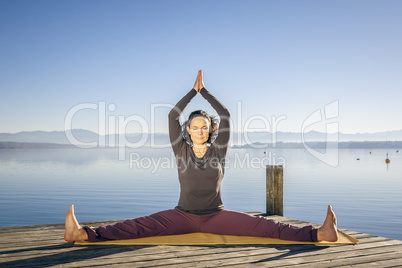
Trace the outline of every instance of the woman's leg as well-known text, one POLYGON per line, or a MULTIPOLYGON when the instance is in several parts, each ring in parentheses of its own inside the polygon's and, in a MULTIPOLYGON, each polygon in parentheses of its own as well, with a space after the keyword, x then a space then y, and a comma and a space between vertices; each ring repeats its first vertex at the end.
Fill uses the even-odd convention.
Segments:
MULTIPOLYGON (((65 236, 65 241, 87 240, 91 242, 100 241, 124 239, 130 239, 150 236, 180 234, 194 232, 198 231, 199 225, 199 216, 183 212, 177 209, 169 210, 158 212, 151 215, 137 218, 114 224, 92 228, 86 226, 82 228, 78 225, 78 229, 84 230, 86 237, 79 237, 65 236)), ((68 212, 66 219, 66 234, 68 233, 67 226, 67 222, 68 212)))
POLYGON ((254 216, 239 212, 225 210, 202 217, 201 231, 210 233, 228 235, 252 236, 267 237, 296 241, 310 241, 312 242, 325 240, 326 241, 337 241, 336 221, 336 217, 329 205, 326 219, 323 226, 318 229, 310 225, 311 226, 300 227, 289 224, 278 222, 274 220, 259 216, 254 216))
POLYGON ((280 239, 298 241, 317 241, 317 230, 313 226, 299 227, 279 222, 259 216, 253 216, 245 213, 227 210, 223 210, 212 217, 203 222, 202 227, 202 232, 226 235, 252 236, 276 238, 280 239))

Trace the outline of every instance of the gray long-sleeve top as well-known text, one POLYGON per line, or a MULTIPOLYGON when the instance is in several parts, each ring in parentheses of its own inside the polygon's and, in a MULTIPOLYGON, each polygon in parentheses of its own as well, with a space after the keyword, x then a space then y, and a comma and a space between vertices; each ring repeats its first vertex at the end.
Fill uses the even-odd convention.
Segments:
POLYGON ((221 184, 224 173, 224 163, 228 147, 230 135, 230 114, 226 107, 207 90, 203 88, 200 93, 218 113, 220 120, 217 138, 213 141, 202 158, 198 158, 194 153, 191 147, 182 136, 182 130, 179 119, 184 109, 197 94, 196 89, 191 89, 176 105, 169 113, 169 134, 178 169, 178 173, 181 190, 177 208, 190 213, 202 215, 210 213, 224 209, 221 193, 221 184))

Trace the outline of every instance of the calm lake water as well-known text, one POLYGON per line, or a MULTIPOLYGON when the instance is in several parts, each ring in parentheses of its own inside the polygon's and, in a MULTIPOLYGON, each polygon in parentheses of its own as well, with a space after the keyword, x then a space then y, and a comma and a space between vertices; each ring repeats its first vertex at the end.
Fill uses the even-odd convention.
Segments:
MULTIPOLYGON (((170 149, 158 149, 142 148, 138 150, 131 149, 125 153, 125 160, 119 160, 118 149, 80 149, 56 149, 0 150, 0 226, 7 226, 62 223, 70 204, 74 204, 78 221, 87 221, 132 218, 175 207, 179 194, 179 186, 174 159, 170 149)), ((336 167, 332 167, 315 158, 303 149, 269 150, 264 155, 264 149, 235 149, 229 148, 228 161, 223 184, 223 199, 227 209, 242 211, 265 211, 265 164, 284 164, 284 216, 311 222, 322 223, 325 217, 327 203, 331 204, 337 214, 339 227, 391 238, 402 240, 402 154, 392 150, 364 150, 339 150, 339 162, 336 167), (388 166, 385 161, 387 151, 391 162, 388 166)))

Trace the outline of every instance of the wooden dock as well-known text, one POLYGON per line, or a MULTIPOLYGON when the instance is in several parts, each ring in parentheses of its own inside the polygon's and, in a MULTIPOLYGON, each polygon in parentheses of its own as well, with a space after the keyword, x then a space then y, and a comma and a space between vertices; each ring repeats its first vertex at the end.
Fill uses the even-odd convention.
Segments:
MULTIPOLYGON (((402 241, 379 237, 354 231, 340 229, 346 233, 360 240, 356 245, 224 245, 202 246, 110 246, 79 246, 63 241, 64 224, 45 225, 6 227, 0 227, 0 267, 94 267, 105 266, 138 267, 243 267, 251 266, 261 267, 285 267, 289 266, 302 267, 330 267, 345 266, 368 267, 402 267, 402 241)), ((269 216, 280 221, 300 225, 304 225, 309 223, 278 216, 269 216)), ((94 226, 112 223, 116 221, 82 223, 94 226)))

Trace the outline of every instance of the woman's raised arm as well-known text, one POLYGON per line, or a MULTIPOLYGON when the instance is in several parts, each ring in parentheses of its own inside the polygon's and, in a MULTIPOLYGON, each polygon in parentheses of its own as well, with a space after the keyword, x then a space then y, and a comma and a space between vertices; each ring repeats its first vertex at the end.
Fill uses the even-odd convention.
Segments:
MULTIPOLYGON (((203 83, 202 82, 202 87, 200 90, 201 95, 205 98, 216 111, 218 114, 220 118, 218 133, 218 137, 216 138, 215 143, 219 146, 225 147, 227 148, 229 142, 230 136, 230 114, 228 109, 215 97, 205 88, 203 83)), ((202 74, 201 76, 201 82, 202 80, 202 74)))
POLYGON ((199 71, 193 90, 192 88, 172 109, 169 113, 168 117, 169 127, 169 134, 170 140, 174 153, 176 154, 180 148, 183 143, 181 131, 181 127, 179 119, 183 111, 190 102, 196 95, 198 91, 197 90, 200 84, 199 80, 202 75, 199 71))

